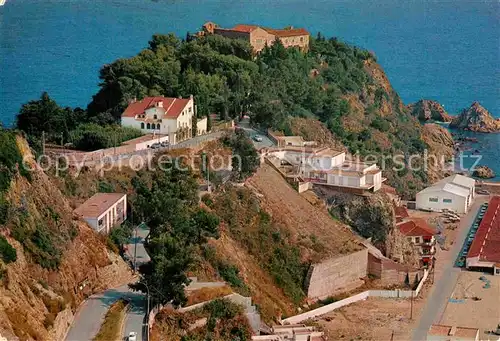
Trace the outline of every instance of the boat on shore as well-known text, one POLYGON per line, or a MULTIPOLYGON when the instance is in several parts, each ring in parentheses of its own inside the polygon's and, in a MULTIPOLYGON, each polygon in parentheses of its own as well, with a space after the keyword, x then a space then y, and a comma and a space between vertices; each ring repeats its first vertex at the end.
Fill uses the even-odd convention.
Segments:
POLYGON ((6 2, 6 0, 0 0, 0 6, 3 6, 6 2))

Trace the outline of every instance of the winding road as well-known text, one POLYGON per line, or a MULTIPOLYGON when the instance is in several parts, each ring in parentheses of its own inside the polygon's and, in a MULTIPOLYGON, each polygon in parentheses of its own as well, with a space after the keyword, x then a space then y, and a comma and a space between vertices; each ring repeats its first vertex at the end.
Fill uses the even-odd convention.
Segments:
MULTIPOLYGON (((137 340, 147 340, 145 334, 146 328, 144 324, 146 313, 146 295, 138 292, 131 291, 127 284, 116 288, 107 290, 102 293, 96 294, 88 298, 80 307, 77 312, 71 327, 65 339, 67 341, 88 341, 93 339, 97 333, 110 306, 120 298, 124 298, 130 300, 130 306, 126 316, 123 331, 125 338, 132 331, 137 332, 137 340)), ((137 237, 134 235, 127 247, 127 253, 131 260, 133 260, 134 250, 134 246, 137 241, 136 257, 138 266, 142 263, 149 262, 149 257, 144 247, 144 241, 150 231, 142 227, 137 230, 137 237)))

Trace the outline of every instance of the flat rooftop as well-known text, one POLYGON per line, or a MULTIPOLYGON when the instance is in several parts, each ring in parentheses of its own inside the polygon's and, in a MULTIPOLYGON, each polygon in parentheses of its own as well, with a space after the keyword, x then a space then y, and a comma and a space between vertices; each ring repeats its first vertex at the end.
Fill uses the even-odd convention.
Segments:
POLYGON ((479 260, 489 262, 500 263, 500 196, 495 196, 490 201, 487 209, 477 231, 466 258, 479 257, 479 260))
POLYGON ((96 218, 100 216, 104 213, 111 207, 124 197, 127 195, 124 193, 97 193, 86 201, 84 203, 74 210, 75 213, 83 217, 88 218, 96 218))

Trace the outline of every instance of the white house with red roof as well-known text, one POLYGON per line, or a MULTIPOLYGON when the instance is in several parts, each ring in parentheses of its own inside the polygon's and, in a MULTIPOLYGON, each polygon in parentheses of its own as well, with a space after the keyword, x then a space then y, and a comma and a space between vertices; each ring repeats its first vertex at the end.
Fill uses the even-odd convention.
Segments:
MULTIPOLYGON (((189 98, 151 97, 147 97, 141 100, 130 103, 121 116, 121 125, 124 126, 139 129, 146 134, 156 134, 168 136, 169 143, 173 144, 192 137, 193 118, 197 111, 192 94, 189 98)), ((207 119, 197 120, 197 135, 206 133, 207 127, 207 119)))
POLYGON ((431 260, 436 251, 435 246, 436 240, 434 236, 438 233, 433 227, 429 226, 424 219, 412 218, 396 224, 399 231, 415 248, 422 261, 423 264, 428 264, 431 260))

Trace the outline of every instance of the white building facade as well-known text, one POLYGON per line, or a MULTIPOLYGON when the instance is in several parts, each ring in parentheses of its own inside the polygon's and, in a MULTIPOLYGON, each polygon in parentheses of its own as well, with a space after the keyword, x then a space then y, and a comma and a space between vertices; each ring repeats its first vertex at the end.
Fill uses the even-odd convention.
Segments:
POLYGON ((81 205, 74 211, 78 216, 86 221, 92 228, 98 232, 108 234, 112 228, 124 222, 127 218, 127 195, 122 193, 97 193, 81 205))
POLYGON ((416 208, 422 210, 440 212, 444 210, 449 210, 458 213, 466 213, 473 202, 473 198, 475 197, 475 180, 458 174, 446 178, 419 192, 416 196, 416 208))
POLYGON ((335 151, 329 148, 323 147, 319 148, 309 147, 300 148, 287 146, 287 147, 268 150, 268 154, 281 160, 281 163, 287 163, 297 168, 297 176, 308 182, 339 187, 349 187, 354 189, 378 191, 381 187, 384 180, 381 171, 376 164, 371 164, 355 161, 346 161, 346 152, 340 151, 335 151))
MULTIPOLYGON (((196 112, 193 95, 188 98, 147 97, 140 101, 136 101, 129 104, 129 105, 122 115, 121 120, 121 125, 138 129, 147 135, 151 133, 168 136, 170 144, 175 144, 181 141, 192 137, 193 122, 193 118, 196 112)), ((201 124, 194 128, 196 132, 201 131, 206 131, 206 121, 200 120, 201 124), (205 122, 204 129, 203 128, 203 122, 205 122)))

